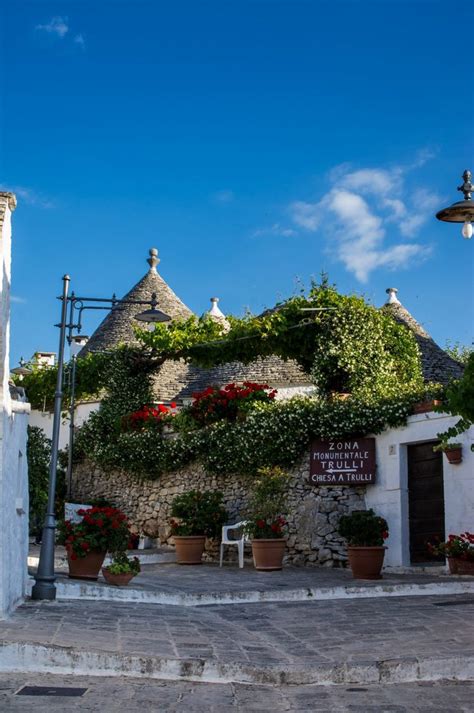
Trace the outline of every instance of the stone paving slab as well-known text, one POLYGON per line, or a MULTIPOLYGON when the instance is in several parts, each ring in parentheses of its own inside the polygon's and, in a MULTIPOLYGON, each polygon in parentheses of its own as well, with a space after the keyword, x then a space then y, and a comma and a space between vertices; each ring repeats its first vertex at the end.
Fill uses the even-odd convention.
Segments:
POLYGON ((62 672, 120 674, 159 678, 258 683, 372 683, 439 679, 447 677, 462 680, 474 679, 474 596, 449 597, 406 597, 283 604, 269 603, 194 608, 108 602, 29 602, 18 609, 8 621, 0 622, 0 670, 54 671, 62 667, 62 672))
POLYGON ((290 712, 307 711, 319 713, 473 713, 474 683, 442 681, 431 683, 414 683, 354 686, 294 686, 290 687, 250 686, 243 684, 212 684, 189 682, 153 681, 138 679, 81 677, 62 675, 2 674, 0 678, 0 711, 15 713, 34 709, 36 713, 47 713, 79 710, 83 713, 113 713, 125 710, 129 713, 221 713, 256 711, 265 713, 286 711, 290 712), (14 693, 26 685, 88 688, 85 696, 76 698, 19 696, 14 693))

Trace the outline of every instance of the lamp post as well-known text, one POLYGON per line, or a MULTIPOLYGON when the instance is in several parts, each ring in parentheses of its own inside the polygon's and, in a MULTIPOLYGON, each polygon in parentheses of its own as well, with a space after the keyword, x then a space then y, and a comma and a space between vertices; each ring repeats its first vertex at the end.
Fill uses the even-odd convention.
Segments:
POLYGON ((473 234, 473 228, 472 223, 474 220, 474 202, 472 199, 472 194, 474 187, 471 181, 472 176, 471 171, 466 169, 462 176, 463 184, 456 189, 464 194, 464 200, 459 201, 444 209, 436 213, 436 218, 441 221, 447 222, 464 223, 461 232, 463 237, 467 239, 471 238, 473 234))
MULTIPOLYGON (((74 338, 73 331, 82 331, 82 312, 86 309, 118 309, 124 304, 150 305, 152 308, 140 313, 135 318, 141 321, 152 322, 168 322, 170 317, 157 308, 158 300, 154 292, 149 300, 118 300, 114 297, 110 298, 78 297, 73 292, 69 295, 70 277, 66 274, 63 278, 63 293, 58 299, 62 301, 61 310, 61 320, 58 325, 60 332, 58 355, 58 366, 54 406, 51 454, 49 473, 47 508, 43 528, 38 568, 34 576, 35 583, 32 589, 32 598, 36 600, 55 600, 56 594, 54 563, 55 537, 56 522, 54 512, 59 439, 60 430, 64 363, 64 354, 66 335, 71 345, 74 338), (75 322, 77 310, 78 316, 75 322)), ((75 368, 74 379, 71 383, 72 395, 75 390, 75 368)), ((74 414, 72 410, 72 428, 70 432, 70 440, 74 423, 74 414)), ((68 458, 72 458, 71 450, 68 458)))

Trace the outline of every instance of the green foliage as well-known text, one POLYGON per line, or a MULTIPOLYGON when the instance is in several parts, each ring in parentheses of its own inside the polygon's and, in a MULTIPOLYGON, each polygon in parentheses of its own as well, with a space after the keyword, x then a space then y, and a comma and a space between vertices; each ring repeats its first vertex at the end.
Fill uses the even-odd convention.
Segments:
POLYGON ((340 518, 338 529, 340 535, 345 538, 350 546, 360 546, 365 547, 382 546, 389 533, 388 530, 388 525, 385 519, 376 515, 372 509, 365 511, 356 511, 340 518))
POLYGON ((226 334, 222 334, 222 326, 211 321, 208 317, 196 318, 159 325, 155 331, 137 330, 137 336, 154 358, 185 358, 205 368, 234 361, 247 364, 258 358, 276 354, 284 359, 295 359, 309 375, 324 395, 334 390, 385 395, 397 393, 399 383, 419 387, 422 383, 419 349, 413 334, 404 326, 397 323, 390 314, 369 305, 361 297, 341 295, 323 279, 322 285, 314 284, 308 294, 294 296, 279 304, 275 309, 258 316, 248 315, 242 318, 227 317, 232 329, 226 334), (318 310, 308 312, 309 308, 318 310))
MULTIPOLYGON (((339 401, 299 397, 286 401, 275 401, 268 404, 256 404, 245 420, 232 422, 223 420, 197 430, 182 429, 171 439, 163 438, 147 430, 135 432, 121 433, 112 427, 105 436, 103 418, 99 411, 96 418, 91 417, 81 432, 81 453, 106 469, 120 469, 136 475, 154 479, 164 472, 169 472, 196 460, 202 463, 208 472, 228 474, 237 473, 255 475, 259 468, 278 465, 286 469, 296 463, 312 438, 339 437, 381 432, 386 428, 404 425, 414 403, 424 400, 424 391, 401 390, 396 398, 363 397, 339 401)), ((177 415, 172 424, 180 419, 177 415)))
POLYGON ((259 469, 257 478, 252 486, 250 501, 246 516, 247 523, 244 529, 252 539, 278 539, 283 536, 286 523, 284 517, 287 507, 288 474, 278 467, 265 467, 259 469))
POLYGON ((455 360, 462 364, 466 365, 470 357, 474 351, 474 345, 463 345, 458 342, 453 343, 447 342, 445 349, 445 352, 455 360))
POLYGON ((198 459, 210 473, 254 473, 263 466, 289 467, 297 461, 311 438, 378 433, 388 426, 404 425, 412 404, 423 399, 424 391, 418 347, 413 334, 389 315, 366 304, 362 298, 341 296, 324 281, 321 285, 313 285, 309 294, 292 297, 273 310, 257 317, 229 318, 231 329, 228 334, 222 334, 222 326, 205 317, 157 325, 154 332, 137 330, 142 347, 122 347, 109 354, 102 380, 106 395, 98 412, 93 413, 76 438, 75 458, 88 457, 106 469, 117 468, 141 476, 153 478, 198 459), (246 409, 246 420, 206 422, 198 429, 189 408, 172 419, 176 438, 167 439, 146 429, 121 433, 120 424, 123 417, 153 401, 152 375, 165 359, 185 358, 206 367, 237 360, 246 363, 274 353, 285 359, 295 359, 313 378, 319 390, 319 398, 297 398, 287 402, 253 399, 246 409), (352 392, 352 398, 345 402, 327 399, 332 390, 352 392), (306 308, 318 308, 322 311, 304 312, 306 308))
MULTIPOLYGON (((58 367, 47 367, 31 364, 32 374, 23 377, 21 383, 16 376, 15 382, 25 388, 27 397, 33 408, 42 411, 52 411, 54 406, 54 399, 56 388, 57 373, 58 367)), ((89 353, 85 357, 77 359, 76 366, 76 385, 75 392, 76 400, 86 400, 98 396, 102 389, 109 359, 109 353, 89 353)), ((72 363, 68 362, 64 367, 63 408, 68 408, 70 397, 71 368, 72 363)))
POLYGON ((178 518, 178 522, 171 518, 170 522, 173 535, 188 536, 205 535, 209 537, 215 537, 220 535, 222 526, 226 522, 227 514, 223 504, 223 493, 215 491, 200 492, 196 490, 192 490, 177 496, 173 501, 171 511, 172 518, 178 518))
MULTIPOLYGON (((51 440, 46 437, 42 429, 38 427, 28 426, 27 454, 29 499, 29 521, 30 533, 39 536, 41 532, 46 511, 48 496, 49 470, 51 457, 51 440)), ((65 493, 65 473, 60 463, 57 472, 55 510, 56 517, 62 517, 63 513, 65 493)))
POLYGON ((107 570, 114 575, 131 573, 135 576, 140 573, 141 569, 140 561, 138 557, 129 558, 126 553, 122 551, 113 554, 112 563, 107 566, 107 570))
MULTIPOLYGON (((438 438, 444 443, 469 429, 474 422, 474 352, 472 352, 467 360, 465 369, 462 378, 451 382, 446 389, 445 395, 443 399, 443 405, 438 410, 457 416, 461 417, 459 421, 445 432, 438 434, 438 438)), ((470 448, 474 451, 474 445, 470 448)))
POLYGON ((40 529, 44 518, 48 497, 48 488, 49 468, 51 453, 51 441, 45 435, 42 429, 37 427, 28 426, 27 456, 28 466, 29 502, 29 516, 30 530, 36 534, 40 529))

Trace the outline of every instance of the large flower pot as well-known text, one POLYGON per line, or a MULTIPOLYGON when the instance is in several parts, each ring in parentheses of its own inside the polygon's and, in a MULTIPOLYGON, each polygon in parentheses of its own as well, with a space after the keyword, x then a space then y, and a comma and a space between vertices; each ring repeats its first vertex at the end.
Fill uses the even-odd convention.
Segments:
POLYGON ((458 464, 462 462, 462 447, 455 447, 457 448, 446 449, 444 452, 450 464, 458 464))
POLYGON ((373 580, 382 578, 381 572, 386 548, 385 546, 368 547, 348 546, 348 555, 349 561, 354 578, 359 579, 364 579, 373 580))
POLYGON ((100 570, 106 555, 106 551, 98 551, 89 552, 85 557, 73 559, 69 551, 67 553, 69 569, 68 577, 72 578, 92 580, 97 580, 98 576, 100 570))
POLYGON ((253 539, 251 543, 255 568, 260 571, 273 571, 282 569, 283 558, 286 546, 286 540, 281 538, 276 539, 253 539))
POLYGON ((421 402, 415 403, 412 408, 414 414, 421 414, 431 412, 437 407, 442 406, 442 400, 433 399, 432 400, 421 402))
POLYGON ((189 565, 202 564, 201 560, 205 545, 206 536, 174 536, 174 539, 176 548, 177 564, 189 565))
POLYGON ((107 583, 107 584, 115 586, 126 586, 134 577, 136 575, 132 572, 118 574, 114 574, 109 571, 107 567, 102 567, 102 573, 107 583))
POLYGON ((469 575, 474 576, 474 560, 467 560, 459 558, 447 557, 448 561, 449 569, 451 574, 464 575, 469 575))

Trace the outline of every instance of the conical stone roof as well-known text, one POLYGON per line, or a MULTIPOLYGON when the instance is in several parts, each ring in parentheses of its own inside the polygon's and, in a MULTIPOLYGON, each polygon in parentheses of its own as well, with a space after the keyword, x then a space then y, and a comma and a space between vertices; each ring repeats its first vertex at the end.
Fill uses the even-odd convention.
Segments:
POLYGON ((431 381, 446 384, 453 378, 461 378, 463 374, 463 366, 458 362, 450 357, 432 338, 401 303, 397 298, 397 288, 388 288, 386 291, 389 297, 382 310, 390 314, 398 322, 409 328, 414 334, 420 348, 423 377, 426 382, 431 381))
MULTIPOLYGON (((136 343, 133 327, 141 324, 134 318, 137 314, 147 309, 146 305, 126 304, 108 313, 81 351, 79 356, 84 356, 90 352, 104 351, 115 348, 121 343, 132 344, 136 343)), ((122 299, 127 300, 150 300, 154 292, 158 301, 157 307, 173 319, 184 319, 190 317, 193 313, 177 296, 157 271, 156 267, 159 262, 157 248, 152 248, 149 252, 150 256, 147 261, 151 267, 144 276, 122 299)))

